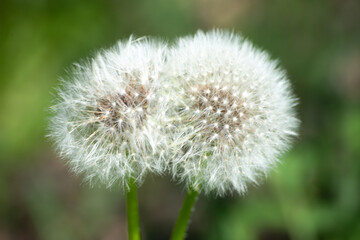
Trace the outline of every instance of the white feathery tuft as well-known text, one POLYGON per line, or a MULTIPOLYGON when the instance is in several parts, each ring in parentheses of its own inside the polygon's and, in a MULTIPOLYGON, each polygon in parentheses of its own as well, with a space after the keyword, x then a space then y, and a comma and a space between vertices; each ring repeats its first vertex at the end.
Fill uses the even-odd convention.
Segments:
POLYGON ((159 79, 164 66, 165 52, 166 46, 145 38, 135 40, 130 37, 130 40, 121 42, 109 50, 103 50, 92 59, 83 65, 77 64, 68 78, 73 81, 63 81, 63 86, 59 89, 57 102, 52 108, 54 115, 51 120, 50 127, 50 136, 54 141, 61 155, 68 160, 69 165, 75 173, 83 175, 91 183, 100 182, 110 186, 117 183, 127 188, 129 178, 134 178, 139 185, 142 181, 144 176, 147 172, 162 172, 163 166, 164 149, 166 142, 165 135, 161 133, 161 124, 166 118, 165 114, 168 98, 158 96, 163 90, 163 84, 159 79))
POLYGON ((172 88, 169 95, 172 105, 167 113, 168 117, 172 122, 168 124, 168 131, 171 132, 172 148, 169 168, 174 178, 179 179, 187 184, 187 186, 207 193, 213 192, 219 195, 233 192, 244 193, 249 183, 257 183, 275 164, 279 155, 286 151, 289 147, 292 137, 297 135, 297 130, 299 122, 295 115, 294 107, 297 103, 293 95, 285 72, 278 67, 278 62, 270 59, 268 54, 255 48, 250 42, 236 34, 215 30, 207 33, 198 32, 194 37, 190 36, 179 39, 176 45, 170 52, 166 70, 165 77, 172 88))

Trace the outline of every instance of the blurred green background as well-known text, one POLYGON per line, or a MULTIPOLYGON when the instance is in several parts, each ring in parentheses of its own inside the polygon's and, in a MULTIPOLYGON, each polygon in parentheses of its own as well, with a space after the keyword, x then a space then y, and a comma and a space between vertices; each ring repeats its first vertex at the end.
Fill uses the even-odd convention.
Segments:
MULTIPOLYGON (((115 189, 90 188, 69 172, 63 161, 59 159, 46 138, 46 125, 54 90, 59 83, 59 78, 72 63, 93 54, 97 49, 110 46, 120 39, 128 38, 129 34, 158 36, 171 41, 180 36, 193 33, 198 29, 206 30, 215 27, 222 27, 241 32, 258 46, 269 51, 272 56, 278 58, 288 73, 300 102, 298 112, 302 122, 300 136, 289 153, 282 157, 282 162, 263 185, 251 188, 246 195, 218 198, 201 196, 197 204, 188 235, 190 239, 228 240, 245 239, 292 239, 296 240, 329 239, 360 239, 360 20, 360 0, 134 0, 130 1, 110 0, 0 0, 0 239, 40 239, 51 240, 126 239, 125 203, 123 194, 115 189)), ((143 239, 168 239, 171 229, 181 205, 184 193, 183 187, 172 182, 166 177, 149 177, 139 191, 143 239)))

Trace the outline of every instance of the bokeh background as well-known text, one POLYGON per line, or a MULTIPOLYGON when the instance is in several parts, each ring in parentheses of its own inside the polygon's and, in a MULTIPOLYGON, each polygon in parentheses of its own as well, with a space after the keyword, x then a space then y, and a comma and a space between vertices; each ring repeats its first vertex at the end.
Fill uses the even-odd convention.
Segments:
MULTIPOLYGON (((172 41, 177 37, 193 33, 198 29, 208 30, 214 27, 222 27, 241 32, 258 46, 269 51, 272 56, 278 58, 288 73, 300 102, 298 112, 302 123, 299 137, 291 151, 282 157, 282 163, 271 174, 263 185, 251 188, 246 196, 230 196, 223 198, 201 196, 196 206, 187 239, 231 240, 242 239, 250 240, 287 239, 301 240, 324 239, 360 239, 360 26, 360 0, 143 0, 0 0, 0 240, 27 240, 34 239, 55 240, 126 239, 126 220, 124 195, 116 189, 90 188, 77 177, 70 173, 62 160, 58 158, 45 136, 48 115, 55 87, 59 84, 59 78, 72 63, 92 55, 97 49, 111 46, 119 39, 127 38, 130 34, 156 36, 172 41)), ((146 183, 139 190, 142 231, 144 239, 168 239, 184 195, 184 188, 165 177, 148 177, 146 183)))

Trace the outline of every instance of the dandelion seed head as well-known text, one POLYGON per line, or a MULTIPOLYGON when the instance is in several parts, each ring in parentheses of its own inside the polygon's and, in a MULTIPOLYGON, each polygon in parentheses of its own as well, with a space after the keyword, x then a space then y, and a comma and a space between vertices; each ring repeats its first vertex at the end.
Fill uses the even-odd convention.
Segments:
POLYGON ((296 101, 292 94, 289 82, 284 71, 279 68, 277 62, 269 58, 268 54, 255 48, 250 42, 235 34, 215 30, 207 33, 199 32, 194 36, 185 37, 180 39, 170 53, 166 79, 173 79, 172 103, 176 106, 170 114, 180 116, 180 121, 176 121, 173 135, 174 157, 171 163, 171 170, 174 177, 183 181, 190 187, 197 188, 206 193, 214 192, 219 195, 231 192, 245 193, 249 183, 257 183, 275 164, 280 154, 289 148, 291 138, 297 133, 298 121, 294 112, 296 101))
POLYGON ((140 184, 146 172, 161 172, 163 167, 154 160, 162 158, 161 152, 165 145, 165 137, 161 132, 163 120, 162 115, 166 110, 168 97, 156 98, 155 95, 162 95, 160 75, 164 65, 165 48, 163 44, 147 39, 132 39, 121 42, 109 50, 104 50, 100 52, 93 58, 82 64, 78 64, 74 67, 69 75, 69 79, 63 80, 63 85, 58 91, 58 101, 52 108, 53 114, 50 125, 50 136, 54 141, 61 155, 68 160, 68 164, 75 173, 81 174, 91 183, 100 182, 110 187, 116 183, 126 188, 129 178, 133 178, 140 184))

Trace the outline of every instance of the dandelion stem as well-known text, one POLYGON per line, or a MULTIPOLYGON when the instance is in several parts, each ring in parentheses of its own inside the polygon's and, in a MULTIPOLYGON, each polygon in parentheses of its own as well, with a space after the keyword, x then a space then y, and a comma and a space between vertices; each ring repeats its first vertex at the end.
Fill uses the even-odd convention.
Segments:
POLYGON ((129 190, 128 190, 126 195, 127 207, 127 216, 128 230, 128 234, 129 240, 140 240, 140 229, 139 224, 138 205, 137 188, 135 184, 134 179, 129 180, 129 190))
POLYGON ((171 240, 183 240, 185 237, 188 226, 188 225, 192 211, 198 195, 198 192, 192 189, 189 189, 186 195, 181 209, 177 220, 172 233, 171 240))

